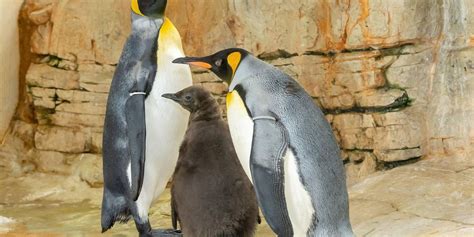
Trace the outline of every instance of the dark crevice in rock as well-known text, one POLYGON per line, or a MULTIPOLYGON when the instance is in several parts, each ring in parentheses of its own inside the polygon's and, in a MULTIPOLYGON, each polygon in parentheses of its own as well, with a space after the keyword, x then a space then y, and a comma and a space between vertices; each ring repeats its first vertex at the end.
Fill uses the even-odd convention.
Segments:
POLYGON ((52 123, 51 119, 51 115, 55 113, 55 109, 51 109, 38 106, 36 106, 35 109, 36 118, 38 122, 38 124, 50 124, 52 123))
POLYGON ((386 162, 378 160, 377 161, 377 170, 389 170, 397 167, 415 163, 419 161, 422 157, 420 156, 421 157, 416 157, 410 158, 406 160, 400 161, 386 162))
POLYGON ((455 171, 455 173, 460 173, 470 169, 473 169, 474 167, 474 166, 471 166, 467 167, 463 169, 455 171))
POLYGON ((407 55, 411 53, 404 53, 403 50, 408 47, 410 46, 414 46, 416 44, 412 43, 404 43, 393 47, 377 49, 379 50, 381 54, 378 58, 380 58, 388 56, 394 56, 407 55))
POLYGON ((416 45, 413 43, 403 43, 401 44, 384 48, 377 48, 373 47, 361 48, 349 49, 345 49, 338 51, 306 51, 303 55, 323 56, 328 57, 333 57, 339 54, 355 53, 362 52, 366 52, 379 51, 381 55, 375 59, 379 59, 386 56, 401 55, 410 54, 408 53, 403 53, 403 51, 406 47, 416 45))
POLYGON ((344 149, 344 151, 349 152, 372 152, 375 150, 371 149, 361 149, 356 148, 352 149, 344 149))
POLYGON ((409 97, 407 92, 405 91, 403 95, 395 100, 394 102, 386 106, 366 107, 359 107, 357 106, 352 108, 346 109, 328 109, 322 108, 324 114, 329 114, 334 115, 346 113, 383 113, 399 111, 404 109, 407 107, 411 106, 413 100, 409 97))
POLYGON ((257 56, 259 59, 266 60, 273 60, 281 58, 290 58, 298 55, 297 53, 293 53, 293 54, 281 49, 279 49, 273 52, 263 53, 257 56))
POLYGON ((50 66, 58 69, 70 71, 77 71, 78 67, 78 66, 75 62, 64 59, 54 55, 37 55, 38 59, 37 62, 49 65, 50 66))

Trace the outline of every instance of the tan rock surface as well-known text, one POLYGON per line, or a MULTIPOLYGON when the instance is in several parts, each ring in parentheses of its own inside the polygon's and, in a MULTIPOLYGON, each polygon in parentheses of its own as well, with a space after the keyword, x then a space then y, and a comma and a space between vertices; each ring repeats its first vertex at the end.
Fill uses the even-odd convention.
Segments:
MULTIPOLYGON (((474 220, 473 209, 474 201, 473 197, 474 189, 472 185, 474 163, 470 161, 461 167, 446 166, 444 159, 437 158, 423 161, 416 164, 403 167, 371 176, 351 188, 350 196, 352 201, 351 213, 354 229, 359 235, 374 236, 386 235, 395 236, 468 236, 474 234, 474 220), (370 213, 371 218, 359 218, 358 216, 361 211, 370 213), (361 209, 361 205, 365 206, 365 210, 361 209), (374 203, 374 205, 367 205, 367 203, 374 203)), ((461 157, 454 157, 448 162, 462 165, 465 159, 461 157)))
POLYGON ((84 1, 77 0, 73 1, 60 1, 56 4, 51 17, 51 20, 54 25, 51 34, 50 54, 54 55, 67 60, 82 63, 89 63, 114 64, 118 61, 121 51, 120 51, 130 30, 130 18, 128 13, 130 8, 129 1, 125 0, 120 0, 84 1))
MULTIPOLYGON (((396 166, 414 158, 435 155, 467 154, 473 143, 474 126, 469 118, 474 114, 471 92, 473 74, 472 57, 472 17, 468 14, 474 10, 465 1, 425 0, 415 1, 381 0, 365 1, 347 0, 334 2, 323 0, 274 2, 267 0, 256 2, 221 1, 211 3, 186 0, 169 1, 167 13, 182 35, 186 53, 193 55, 205 55, 226 47, 243 47, 284 71, 299 81, 326 113, 332 116, 331 122, 343 153, 352 155, 346 157, 357 177, 377 170, 396 166), (366 156, 375 160, 365 162, 366 156), (448 121, 462 121, 453 124, 448 121), (368 165, 362 171, 362 164, 368 165)), ((35 111, 36 119, 40 125, 67 127, 87 134, 87 152, 101 153, 99 134, 102 130, 107 94, 124 40, 130 29, 128 0, 84 1, 28 0, 25 8, 34 30, 32 41, 32 53, 41 54, 28 71, 27 80, 35 111)), ((223 95, 227 89, 215 76, 202 70, 194 69, 195 83, 209 89, 223 105, 223 95)))
POLYGON ((81 130, 72 128, 44 126, 39 126, 37 131, 35 134, 35 143, 37 149, 42 150, 56 151, 68 153, 81 153, 88 152, 90 148, 89 134, 88 134, 81 130))
POLYGON ((44 64, 31 64, 27 76, 27 82, 29 86, 37 86, 47 88, 56 88, 70 90, 75 89, 79 89, 79 74, 73 71, 62 70, 57 68, 51 67, 44 64))
MULTIPOLYGON (((445 158, 431 159, 388 171, 373 174, 363 181, 350 188, 350 208, 351 220, 356 236, 474 236, 474 217, 472 210, 474 189, 472 185, 474 174, 474 162, 460 157, 453 157, 449 164, 463 164, 459 166, 448 166, 445 158)), ((102 191, 100 188, 93 188, 73 180, 81 178, 79 173, 65 180, 63 176, 56 175, 32 174, 19 178, 0 179, 0 184, 7 192, 0 193, 0 214, 13 222, 0 222, 0 234, 5 233, 6 228, 12 234, 32 234, 41 233, 67 235, 99 235, 100 204, 102 191)), ((170 194, 166 191, 152 209, 150 218, 154 227, 166 228, 170 226, 169 206, 170 194)), ((133 223, 126 225, 118 225, 104 235, 137 236, 133 223)), ((257 236, 273 236, 267 225, 263 224, 258 227, 257 236)), ((97 157, 89 156, 85 159, 94 163, 97 157)))

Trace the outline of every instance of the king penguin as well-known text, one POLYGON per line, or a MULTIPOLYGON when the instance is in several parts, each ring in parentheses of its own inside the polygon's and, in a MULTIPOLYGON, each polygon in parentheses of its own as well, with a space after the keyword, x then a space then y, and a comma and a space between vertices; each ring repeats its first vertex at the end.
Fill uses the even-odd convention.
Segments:
POLYGON ((320 109, 316 106, 312 99, 296 81, 281 71, 251 55, 248 51, 233 47, 205 57, 185 57, 174 60, 175 63, 196 65, 210 70, 230 85, 226 99, 228 120, 232 137, 239 159, 247 174, 251 179, 256 191, 259 204, 266 219, 272 229, 279 237, 296 236, 354 236, 349 219, 348 200, 344 169, 339 149, 331 128, 320 109))
POLYGON ((108 99, 103 135, 103 164, 104 186, 101 220, 102 233, 112 227, 116 221, 126 222, 132 217, 141 236, 151 236, 152 232, 148 217, 149 209, 153 201, 162 193, 174 170, 178 156, 179 147, 187 127, 189 112, 172 102, 160 96, 165 92, 175 92, 192 85, 190 68, 186 65, 178 65, 171 63, 174 58, 184 56, 180 35, 170 20, 164 16, 167 0, 132 0, 131 5, 132 31, 126 42, 113 78, 108 99))
POLYGON ((173 226, 176 230, 178 220, 184 236, 223 236, 248 237, 253 236, 258 220, 258 206, 255 192, 238 159, 232 141, 228 126, 222 118, 219 106, 211 93, 201 87, 193 86, 174 94, 164 94, 163 97, 173 100, 191 112, 189 126, 181 146, 177 165, 173 177, 171 192, 172 214, 173 226))

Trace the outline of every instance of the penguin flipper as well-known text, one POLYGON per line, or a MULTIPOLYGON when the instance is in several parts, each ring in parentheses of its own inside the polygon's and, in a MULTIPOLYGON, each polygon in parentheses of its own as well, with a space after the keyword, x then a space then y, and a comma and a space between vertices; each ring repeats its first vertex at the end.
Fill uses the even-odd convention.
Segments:
POLYGON ((178 218, 178 214, 176 210, 176 206, 175 206, 176 204, 173 198, 171 200, 171 213, 172 221, 172 225, 175 230, 177 230, 177 223, 179 216, 178 218))
POLYGON ((288 138, 286 130, 280 122, 268 119, 259 119, 254 121, 254 131, 252 148, 250 158, 250 165, 252 178, 260 206, 268 223, 278 236, 293 236, 291 221, 288 214, 285 198, 284 187, 284 167, 283 158, 288 147, 288 138))
POLYGON ((138 199, 142 186, 144 174, 145 159, 146 139, 145 109, 145 96, 137 95, 135 96, 130 96, 126 103, 126 109, 127 133, 129 144, 130 161, 131 171, 131 196, 134 201, 138 199))

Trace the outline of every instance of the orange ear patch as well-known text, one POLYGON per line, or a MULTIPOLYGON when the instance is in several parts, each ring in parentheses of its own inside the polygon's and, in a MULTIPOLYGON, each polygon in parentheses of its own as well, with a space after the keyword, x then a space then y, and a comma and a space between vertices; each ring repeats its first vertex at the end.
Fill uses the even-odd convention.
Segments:
POLYGON ((131 8, 133 12, 139 15, 144 16, 144 15, 139 8, 138 1, 139 0, 132 0, 131 4, 131 8))
POLYGON ((238 66, 241 60, 241 53, 239 52, 234 52, 230 54, 229 54, 227 58, 227 61, 229 65, 232 69, 233 72, 232 77, 234 76, 238 66))

